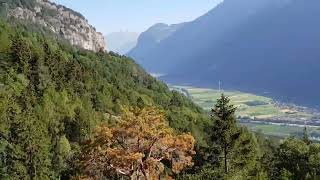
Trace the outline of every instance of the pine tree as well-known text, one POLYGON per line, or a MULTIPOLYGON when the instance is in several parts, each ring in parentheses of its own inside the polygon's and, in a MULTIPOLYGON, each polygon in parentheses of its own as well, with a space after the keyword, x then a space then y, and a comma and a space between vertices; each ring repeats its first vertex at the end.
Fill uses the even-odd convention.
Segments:
POLYGON ((230 152, 229 172, 233 171, 232 172, 232 176, 236 176, 239 177, 240 175, 246 179, 262 179, 263 173, 264 173, 261 169, 260 165, 258 162, 258 158, 257 141, 254 135, 245 127, 240 127, 240 136, 238 140, 237 140, 231 153, 230 152))
POLYGON ((303 133, 303 137, 302 137, 304 142, 309 145, 310 143, 311 145, 311 141, 310 141, 308 132, 307 127, 304 127, 303 133))
POLYGON ((13 61, 13 66, 17 71, 18 73, 22 73, 28 76, 30 75, 30 69, 29 60, 30 62, 32 58, 32 54, 31 49, 27 41, 23 38, 21 34, 17 34, 16 36, 12 37, 12 45, 10 51, 11 49, 11 54, 13 61))
POLYGON ((230 103, 230 99, 223 94, 222 94, 220 99, 218 99, 216 104, 212 110, 212 116, 213 124, 211 128, 210 127, 211 132, 209 132, 210 134, 210 138, 211 142, 220 147, 220 151, 222 151, 224 162, 224 172, 227 174, 229 170, 228 167, 228 160, 230 153, 234 146, 237 140, 239 139, 240 135, 239 129, 236 121, 235 114, 236 108, 232 105, 230 103))

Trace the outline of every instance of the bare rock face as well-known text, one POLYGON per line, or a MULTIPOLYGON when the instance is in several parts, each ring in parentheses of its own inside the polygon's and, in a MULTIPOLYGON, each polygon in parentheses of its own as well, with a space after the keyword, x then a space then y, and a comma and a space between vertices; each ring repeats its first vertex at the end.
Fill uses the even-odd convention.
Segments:
POLYGON ((35 0, 35 6, 32 8, 18 7, 9 10, 7 16, 23 20, 28 20, 34 23, 44 26, 68 41, 73 45, 89 50, 95 51, 95 52, 106 49, 106 44, 102 33, 97 32, 95 28, 89 24, 87 20, 81 14, 63 6, 53 3, 47 0, 35 0))

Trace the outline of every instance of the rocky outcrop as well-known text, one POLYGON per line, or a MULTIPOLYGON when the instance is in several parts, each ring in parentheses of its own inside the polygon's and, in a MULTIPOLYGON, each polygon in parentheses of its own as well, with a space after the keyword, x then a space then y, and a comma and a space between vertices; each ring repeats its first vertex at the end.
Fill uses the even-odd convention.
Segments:
POLYGON ((28 20, 34 23, 39 24, 49 29, 56 34, 60 35, 60 36, 68 41, 73 45, 89 50, 98 51, 106 49, 106 45, 102 33, 97 32, 95 28, 88 23, 88 22, 81 14, 63 6, 56 4, 46 0, 35 0, 35 6, 31 8, 21 7, 16 7, 13 9, 8 10, 7 16, 22 20, 28 20))

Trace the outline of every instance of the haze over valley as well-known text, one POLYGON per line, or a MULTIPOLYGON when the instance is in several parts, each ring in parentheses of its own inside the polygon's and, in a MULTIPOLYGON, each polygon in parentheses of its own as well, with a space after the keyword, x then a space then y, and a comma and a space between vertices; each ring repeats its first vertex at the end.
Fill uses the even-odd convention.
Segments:
MULTIPOLYGON (((320 87, 319 71, 320 65, 318 60, 320 55, 318 49, 320 42, 319 36, 320 24, 314 17, 319 16, 319 1, 311 0, 307 2, 296 0, 289 1, 283 0, 245 0, 241 1, 231 0, 226 0, 206 14, 191 22, 187 23, 180 29, 170 35, 156 45, 151 46, 143 41, 138 42, 137 48, 127 54, 133 58, 150 72, 166 74, 162 79, 173 84, 184 84, 192 86, 212 88, 217 88, 220 80, 223 84, 223 88, 261 94, 268 92, 267 96, 283 101, 313 107, 319 107, 318 94, 320 87)), ((140 38, 147 37, 150 30, 141 34, 140 38)))

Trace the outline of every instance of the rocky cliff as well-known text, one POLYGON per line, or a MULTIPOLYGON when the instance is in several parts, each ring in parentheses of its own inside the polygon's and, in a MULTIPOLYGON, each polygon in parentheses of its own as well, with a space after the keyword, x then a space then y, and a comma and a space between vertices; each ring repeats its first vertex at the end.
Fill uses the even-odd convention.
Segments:
POLYGON ((58 5, 47 0, 29 0, 30 2, 33 1, 31 6, 26 6, 22 3, 16 3, 15 6, 10 6, 11 0, 1 5, 3 6, 7 3, 7 18, 12 18, 31 21, 32 23, 39 24, 49 29, 60 36, 68 41, 73 45, 89 50, 98 51, 102 49, 106 49, 104 38, 102 33, 97 32, 95 28, 89 24, 87 20, 80 14, 70 9, 60 5, 58 5))

